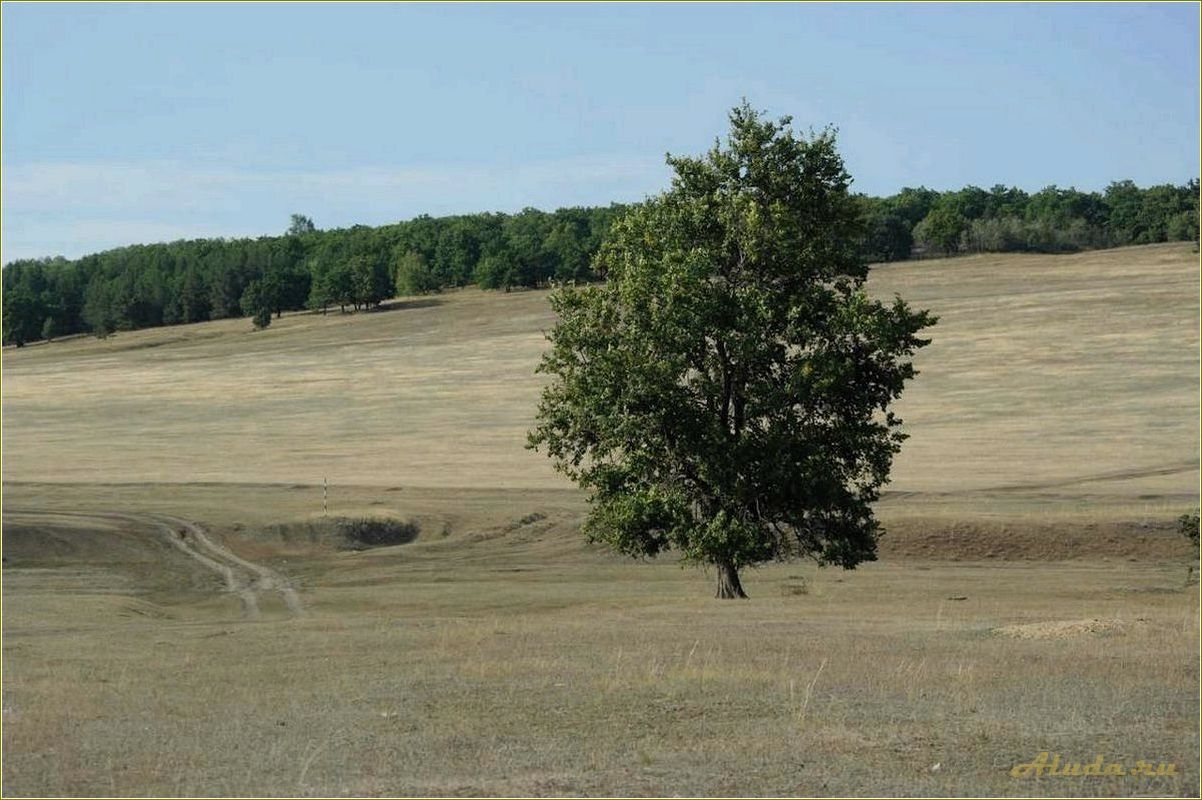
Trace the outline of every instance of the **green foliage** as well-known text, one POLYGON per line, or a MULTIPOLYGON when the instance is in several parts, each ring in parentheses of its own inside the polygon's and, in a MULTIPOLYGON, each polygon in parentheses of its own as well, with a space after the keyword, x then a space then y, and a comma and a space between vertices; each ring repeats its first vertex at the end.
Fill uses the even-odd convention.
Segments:
POLYGON ((1196 509, 1194 512, 1181 515, 1177 520, 1178 531, 1193 543, 1195 547, 1199 547, 1199 513, 1196 509))
POLYGON ((350 264, 351 286, 351 303, 356 308, 367 308, 377 306, 380 302, 394 294, 395 287, 386 261, 379 252, 365 251, 351 257, 350 264))
POLYGON ((286 235, 293 236, 301 236, 315 232, 316 228, 311 218, 304 215, 293 213, 290 218, 290 224, 286 235))
POLYGON ((1061 226, 1045 220, 1030 220, 1012 216, 972 220, 961 236, 960 249, 969 252, 1038 252, 1047 253, 1070 252, 1104 246, 1105 234, 1101 229, 1090 225, 1082 218, 1067 219, 1061 226))
POLYGON ((63 327, 59 318, 55 316, 47 316, 44 320, 41 332, 41 338, 45 340, 51 340, 58 336, 62 335, 63 327))
POLYGON ((988 191, 972 186, 953 192, 938 193, 930 190, 906 188, 892 197, 865 200, 866 256, 875 260, 888 260, 886 244, 894 234, 885 225, 897 225, 888 215, 897 215, 911 224, 914 241, 924 251, 948 255, 958 252, 1066 252, 1107 247, 1168 241, 1197 241, 1199 224, 1197 179, 1178 186, 1164 185, 1141 189, 1130 181, 1113 182, 1103 194, 1049 186, 1031 195, 1018 188, 995 185, 988 191))
POLYGON ((945 201, 941 199, 931 211, 915 228, 913 233, 915 241, 926 248, 937 249, 948 255, 955 253, 959 249, 961 237, 968 225, 968 219, 957 209, 958 205, 953 198, 945 201))
POLYGON ((716 564, 728 587, 719 596, 739 595, 737 568, 771 559, 803 555, 848 568, 874 558, 879 527, 870 510, 904 437, 888 407, 915 372, 907 358, 927 342, 915 334, 935 321, 928 313, 912 311, 899 299, 889 306, 870 299, 862 288, 867 271, 861 259, 862 219, 831 132, 800 138, 787 127, 789 121, 768 122, 745 104, 732 112, 729 142, 700 158, 668 158, 676 174, 670 190, 632 210, 616 222, 593 267, 609 278, 604 285, 560 288, 550 301, 559 318, 539 370, 550 376, 528 446, 545 450, 560 470, 591 494, 587 535, 629 555, 644 556, 674 549, 688 561, 716 564))
MULTIPOLYGON (((117 310, 118 303, 114 300, 116 286, 114 282, 94 281, 87 286, 81 316, 84 324, 98 337, 105 337, 118 328, 117 310)), ((174 302, 170 310, 171 322, 179 322, 178 303, 174 302)), ((164 318, 168 317, 168 310, 164 308, 164 318)))
POLYGON ((1111 183, 1105 191, 1104 200, 1109 211, 1108 224, 1111 234, 1117 242, 1134 243, 1144 240, 1145 235, 1140 218, 1142 203, 1142 193, 1130 179, 1111 183))
POLYGON ((1007 187, 1001 184, 996 184, 990 190, 986 208, 986 217, 1024 216, 1029 198, 1026 192, 1016 187, 1007 187))
POLYGON ((527 208, 520 213, 505 220, 503 227, 506 244, 505 252, 508 257, 511 268, 506 275, 506 280, 501 283, 500 288, 508 288, 512 285, 533 287, 545 283, 554 275, 556 267, 554 253, 546 244, 551 232, 551 218, 535 209, 527 208))
POLYGON ((313 254, 308 263, 310 275, 310 292, 306 304, 309 308, 320 309, 324 313, 328 306, 336 304, 343 308, 351 299, 351 276, 348 262, 341 250, 330 242, 326 242, 313 254))
POLYGON ((593 241, 587 210, 581 209, 561 209, 555 213, 555 219, 548 232, 544 245, 554 266, 554 279, 564 282, 590 280, 592 276, 590 262, 592 254, 596 251, 599 241, 593 241))
POLYGON ((905 187, 898 194, 888 198, 884 201, 888 207, 907 221, 911 229, 927 216, 940 196, 938 192, 922 187, 917 188, 905 187))
POLYGON ((902 215, 879 201, 865 212, 865 234, 864 255, 870 262, 888 262, 907 259, 910 255, 913 245, 913 237, 910 225, 902 215))
POLYGON ((181 310, 181 321, 186 323, 208 320, 211 307, 209 291, 199 271, 194 267, 188 269, 183 278, 179 292, 179 302, 181 310))
POLYGON ((990 201, 990 195, 985 190, 971 185, 956 192, 946 193, 935 206, 944 206, 966 220, 981 218, 987 213, 990 201))
POLYGON ((210 289, 209 306, 211 319, 220 319, 240 316, 240 298, 244 287, 238 271, 223 264, 214 269, 210 282, 210 289))
MULTIPOLYGON (((89 331, 101 336, 116 331, 240 316, 242 295, 250 281, 261 281, 271 298, 272 314, 303 308, 370 308, 392 294, 398 281, 426 292, 473 282, 490 289, 546 285, 551 281, 583 283, 604 277, 594 257, 613 224, 629 207, 616 204, 598 208, 562 208, 550 213, 528 208, 515 215, 485 213, 435 218, 424 216, 391 225, 319 231, 307 216, 294 214, 286 235, 253 239, 209 239, 124 247, 70 261, 61 258, 20 260, 3 267, 3 291, 25 290, 5 327, 5 344, 89 331), (420 255, 426 267, 410 282, 400 264, 410 252, 420 255)), ((1198 241, 1198 180, 1181 184, 1140 188, 1130 181, 1115 182, 1103 194, 1049 186, 1033 194, 999 185, 987 190, 972 186, 950 192, 908 187, 888 198, 861 198, 863 222, 861 253, 872 262, 908 258, 916 239, 920 254, 991 251, 1058 252, 1161 241, 1198 241)))
POLYGON ((241 299, 241 307, 244 314, 252 317, 253 324, 256 329, 263 329, 271 325, 272 311, 272 296, 271 288, 263 282, 256 280, 248 284, 241 299))
MULTIPOLYGON (((461 218, 447 224, 439 234, 433 260, 443 265, 444 279, 440 278, 420 251, 410 250, 404 256, 414 255, 421 260, 421 274, 415 275, 408 280, 409 294, 423 294, 439 290, 444 285, 461 286, 469 283, 480 253, 480 242, 475 236, 469 221, 461 218)), ((405 266, 403 257, 401 266, 398 270, 398 275, 405 266)))
POLYGON ((22 260, 6 265, 2 273, 5 293, 24 287, 35 300, 8 306, 16 312, 5 330, 28 342, 42 335, 60 335, 88 331, 104 336, 114 331, 243 315, 241 298, 251 281, 259 281, 274 314, 307 307, 324 311, 330 306, 362 308, 375 306, 394 293, 401 260, 410 252, 419 254, 426 264, 419 282, 424 292, 470 283, 478 272, 496 277, 494 288, 545 283, 556 275, 593 279, 587 266, 620 206, 593 209, 563 209, 551 214, 528 208, 515 218, 505 214, 478 214, 434 219, 427 216, 392 225, 319 231, 306 216, 294 215, 286 236, 251 239, 178 241, 169 244, 137 245, 89 255, 75 261, 60 259, 22 260), (500 258, 498 263, 480 265, 488 254, 500 258))
POLYGON ((6 343, 12 343, 19 347, 38 338, 41 332, 44 317, 42 304, 39 298, 26 288, 22 287, 5 292, 3 304, 3 338, 6 343))
POLYGON ((405 253, 398 265, 396 275, 396 284, 398 292, 403 295, 420 295, 439 291, 441 287, 438 277, 422 254, 412 250, 405 253))
POLYGON ((506 249, 501 249, 482 258, 475 271, 474 276, 477 283, 481 288, 490 289, 503 289, 507 291, 518 282, 519 267, 512 254, 506 249))

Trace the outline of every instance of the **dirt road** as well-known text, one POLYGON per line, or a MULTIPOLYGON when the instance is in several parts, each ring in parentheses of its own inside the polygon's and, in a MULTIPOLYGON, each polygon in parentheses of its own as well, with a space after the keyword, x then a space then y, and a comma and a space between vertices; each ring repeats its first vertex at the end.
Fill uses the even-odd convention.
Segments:
POLYGON ((5 516, 65 517, 75 520, 95 520, 107 523, 125 523, 150 529, 158 534, 168 543, 193 560, 223 578, 225 591, 238 597, 242 604, 244 616, 248 619, 261 618, 260 597, 265 593, 278 593, 291 616, 300 616, 305 612, 298 594, 287 578, 272 569, 243 559, 207 535, 199 525, 173 516, 119 512, 72 512, 5 509, 5 516))

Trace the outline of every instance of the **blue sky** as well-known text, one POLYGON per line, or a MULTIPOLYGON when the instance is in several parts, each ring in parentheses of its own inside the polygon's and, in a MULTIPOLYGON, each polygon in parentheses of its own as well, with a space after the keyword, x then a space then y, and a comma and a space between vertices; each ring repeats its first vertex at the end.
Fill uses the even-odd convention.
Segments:
POLYGON ((667 186, 663 153, 700 153, 725 131, 727 111, 743 97, 774 116, 790 114, 800 128, 834 125, 857 191, 887 195, 908 184, 944 188, 1005 183, 1033 190, 1052 183, 1098 190, 1114 179, 1178 183, 1199 174, 1199 13, 1197 4, 1123 5, 602 5, 238 5, 3 4, 2 224, 2 259, 60 254, 72 257, 126 243, 282 233, 292 211, 309 214, 320 227, 386 223, 415 215, 633 201, 667 186))

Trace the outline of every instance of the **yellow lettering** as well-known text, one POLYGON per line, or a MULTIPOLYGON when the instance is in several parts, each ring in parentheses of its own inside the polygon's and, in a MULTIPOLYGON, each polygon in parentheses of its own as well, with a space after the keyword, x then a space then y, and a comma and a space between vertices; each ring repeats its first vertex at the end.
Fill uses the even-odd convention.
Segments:
POLYGON ((1037 775, 1042 775, 1048 761, 1049 753, 1045 751, 1041 753, 1031 762, 1016 765, 1012 768, 1011 773, 1012 777, 1028 777, 1033 773, 1037 775))
POLYGON ((1123 776, 1126 774, 1122 764, 1116 763, 1112 763, 1105 766, 1103 774, 1107 776, 1123 776))
POLYGON ((1104 762, 1104 757, 1101 755, 1097 755, 1094 761, 1085 767, 1083 774, 1087 776, 1100 776, 1102 773, 1104 762))

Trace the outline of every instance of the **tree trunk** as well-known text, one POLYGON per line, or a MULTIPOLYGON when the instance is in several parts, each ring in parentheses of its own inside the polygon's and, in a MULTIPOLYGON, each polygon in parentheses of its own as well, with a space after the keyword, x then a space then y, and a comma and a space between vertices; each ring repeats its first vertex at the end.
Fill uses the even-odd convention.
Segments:
POLYGON ((741 585, 737 568, 732 562, 721 562, 716 565, 718 572, 718 585, 716 599, 746 599, 747 597, 741 585))

